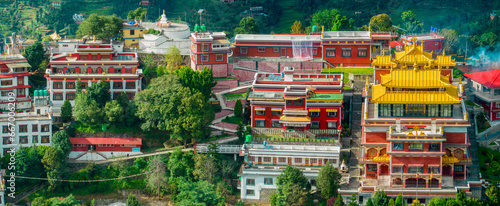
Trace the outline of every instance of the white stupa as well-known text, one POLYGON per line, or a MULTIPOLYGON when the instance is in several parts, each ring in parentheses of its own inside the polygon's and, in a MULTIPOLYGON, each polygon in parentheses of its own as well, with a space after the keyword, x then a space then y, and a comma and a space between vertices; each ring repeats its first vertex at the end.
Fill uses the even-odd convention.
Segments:
POLYGON ((160 21, 157 22, 157 26, 162 27, 169 27, 171 23, 170 20, 169 22, 165 14, 165 12, 163 9, 163 15, 162 13, 160 21))

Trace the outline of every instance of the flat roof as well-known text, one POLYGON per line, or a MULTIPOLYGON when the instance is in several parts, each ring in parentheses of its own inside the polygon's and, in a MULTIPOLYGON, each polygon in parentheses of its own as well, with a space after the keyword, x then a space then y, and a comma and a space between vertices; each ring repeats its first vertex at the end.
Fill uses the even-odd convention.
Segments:
POLYGON ((319 94, 315 93, 307 100, 343 100, 344 95, 342 94, 344 93, 321 93, 319 94))
POLYGON ((28 63, 14 63, 10 64, 6 64, 7 67, 10 68, 21 68, 30 67, 32 66, 28 63))
POLYGON ((322 38, 327 39, 371 39, 370 32, 368 31, 327 31, 323 33, 324 37, 322 38))
POLYGON ((320 41, 322 36, 318 35, 276 35, 256 34, 239 34, 235 36, 235 41, 284 41, 303 40, 316 41, 320 41))
POLYGON ((142 139, 138 138, 69 138, 72 144, 89 144, 93 145, 100 144, 117 144, 136 145, 142 145, 142 139))

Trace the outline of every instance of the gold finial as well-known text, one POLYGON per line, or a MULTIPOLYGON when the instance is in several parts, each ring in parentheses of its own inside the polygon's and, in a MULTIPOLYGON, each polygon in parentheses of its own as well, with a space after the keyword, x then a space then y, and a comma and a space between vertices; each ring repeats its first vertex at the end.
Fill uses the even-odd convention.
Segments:
POLYGON ((369 76, 367 74, 366 79, 366 84, 369 84, 369 76))
POLYGON ((417 62, 414 62, 413 67, 415 71, 418 67, 418 66, 417 62))
POLYGON ((411 38, 411 40, 413 43, 417 43, 417 38, 415 36, 411 38))
POLYGON ((443 48, 443 56, 445 56, 445 50, 443 48))
POLYGON ((163 10, 163 15, 165 15, 165 10, 163 10))
POLYGON ((459 84, 462 84, 462 77, 460 75, 459 80, 459 84))

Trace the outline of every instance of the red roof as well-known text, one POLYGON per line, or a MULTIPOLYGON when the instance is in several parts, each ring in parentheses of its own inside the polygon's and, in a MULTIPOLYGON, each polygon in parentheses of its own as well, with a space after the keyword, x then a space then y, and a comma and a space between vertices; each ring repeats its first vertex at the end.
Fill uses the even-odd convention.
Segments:
POLYGON ((498 70, 492 70, 480 72, 470 73, 465 74, 463 75, 485 86, 490 88, 495 87, 500 87, 500 69, 498 70))
POLYGON ((84 144, 88 145, 109 144, 115 144, 138 145, 142 145, 142 139, 138 138, 69 138, 72 144, 84 144))
POLYGON ((391 41, 390 44, 391 47, 401 46, 405 44, 404 43, 399 41, 391 41))

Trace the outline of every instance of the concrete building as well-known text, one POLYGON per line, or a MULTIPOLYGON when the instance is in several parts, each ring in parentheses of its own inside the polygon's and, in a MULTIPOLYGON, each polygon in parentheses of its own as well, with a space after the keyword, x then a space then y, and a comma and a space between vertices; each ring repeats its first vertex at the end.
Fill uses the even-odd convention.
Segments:
POLYGON ((470 125, 463 98, 465 94, 463 84, 453 84, 450 76, 443 75, 443 70, 453 69, 454 63, 450 56, 439 55, 438 58, 432 58, 432 54, 424 51, 423 46, 416 46, 416 38, 413 38, 413 46, 406 46, 405 51, 395 53, 396 59, 391 59, 389 55, 380 55, 373 61, 377 81, 373 84, 368 82, 363 90, 364 102, 362 106, 362 117, 361 121, 362 129, 360 152, 359 156, 363 169, 362 173, 360 193, 372 193, 377 190, 383 190, 391 197, 395 197, 402 192, 404 197, 410 204, 416 197, 424 204, 434 197, 454 197, 458 189, 470 194, 470 186, 466 183, 467 177, 467 166, 472 163, 469 148, 470 143, 467 130, 470 125), (390 68, 388 73, 377 72, 377 68, 390 68))
POLYGON ((124 41, 124 48, 139 48, 139 44, 140 38, 142 38, 143 37, 144 29, 140 24, 134 21, 124 21, 122 31, 122 38, 124 41))
POLYGON ((4 55, 0 56, 0 72, 1 70, 0 79, 0 108, 5 111, 9 109, 9 103, 16 103, 16 109, 26 110, 31 108, 31 98, 29 94, 29 88, 31 87, 28 83, 29 70, 31 66, 24 57, 20 54, 16 54, 12 55, 4 55), (8 101, 13 98, 15 101, 8 101))
POLYGON ((294 74, 294 68, 287 66, 282 74, 272 74, 256 73, 252 87, 252 91, 249 95, 248 100, 250 100, 252 132, 260 134, 273 134, 282 135, 286 137, 315 138, 338 138, 342 129, 343 110, 343 85, 343 74, 294 74))
POLYGON ((475 99, 475 101, 483 107, 490 121, 500 120, 500 70, 490 70, 486 71, 471 73, 464 74, 469 80, 468 84, 471 92, 473 92, 475 99))
POLYGON ((276 177, 281 174, 283 170, 289 165, 297 167, 301 170, 312 186, 313 191, 316 187, 316 181, 320 167, 330 162, 334 167, 339 168, 340 146, 330 144, 318 145, 311 144, 307 145, 287 145, 286 143, 276 144, 268 144, 264 142, 245 143, 240 155, 244 155, 245 163, 242 165, 239 173, 240 181, 238 187, 241 193, 240 197, 245 202, 268 202, 269 197, 276 189, 276 177))
POLYGON ((192 42, 191 51, 191 67, 195 70, 202 70, 206 67, 211 69, 215 77, 225 77, 230 74, 228 64, 228 57, 231 52, 229 46, 229 42, 226 38, 225 33, 221 32, 216 32, 212 33, 204 30, 204 26, 199 30, 195 25, 195 33, 191 34, 190 38, 192 42))
POLYGON ((83 161, 90 161, 105 160, 109 158, 126 156, 142 154, 141 149, 142 143, 142 139, 138 138, 70 138, 70 140, 73 145, 73 151, 69 154, 69 158, 76 160, 83 161))
POLYGON ((50 100, 53 105, 52 111, 57 119, 60 115, 60 108, 67 98, 74 105, 75 94, 76 90, 76 80, 81 79, 83 90, 95 83, 100 82, 104 77, 110 84, 110 94, 112 99, 115 99, 120 93, 125 92, 132 100, 137 92, 141 91, 142 69, 138 68, 139 64, 136 52, 123 52, 123 44, 104 44, 99 41, 88 41, 84 43, 77 41, 60 41, 57 50, 52 52, 50 56, 50 69, 46 69, 47 87, 50 93, 50 100))

